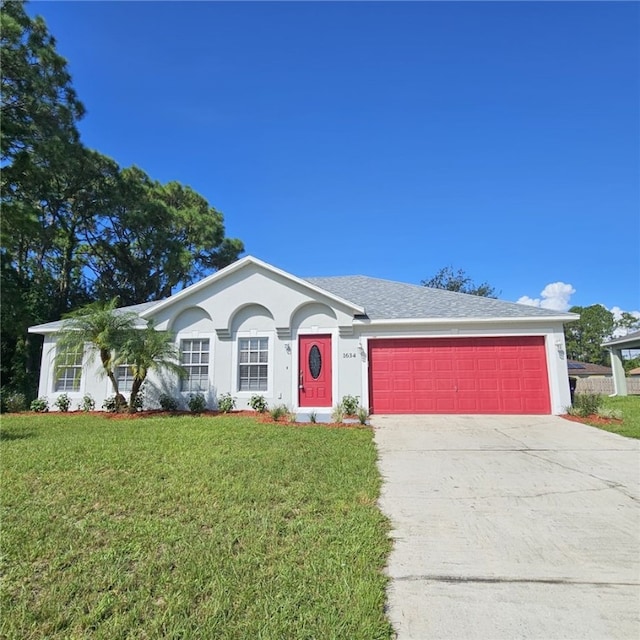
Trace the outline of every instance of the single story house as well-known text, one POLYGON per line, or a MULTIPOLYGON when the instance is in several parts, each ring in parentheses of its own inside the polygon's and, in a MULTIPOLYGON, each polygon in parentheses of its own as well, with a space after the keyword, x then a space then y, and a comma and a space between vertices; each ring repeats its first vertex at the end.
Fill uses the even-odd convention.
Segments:
POLYGON ((628 395, 628 387, 623 365, 622 350, 635 350, 640 349, 640 331, 634 331, 624 336, 608 340, 601 345, 609 350, 613 373, 614 391, 614 395, 624 396, 628 395))
POLYGON ((581 378, 593 378, 612 377, 612 368, 593 363, 581 362, 573 360, 568 360, 568 370, 569 376, 581 378))
POLYGON ((588 393, 605 394, 609 395, 613 389, 612 368, 593 363, 574 361, 576 360, 568 360, 568 372, 570 380, 570 387, 573 383, 574 393, 588 393))
MULTIPOLYGON (((153 320, 157 329, 173 332, 188 377, 183 380, 150 376, 144 398, 152 407, 162 391, 186 401, 191 393, 202 392, 212 408, 220 394, 231 393, 240 408, 246 408, 252 394, 262 394, 270 405, 284 404, 297 412, 327 413, 347 395, 358 396, 360 404, 376 414, 412 413, 473 414, 562 414, 570 402, 563 323, 577 319, 576 315, 482 297, 363 276, 301 278, 248 256, 163 300, 125 308, 138 314, 142 321, 153 320)), ((98 406, 114 393, 107 379, 99 375, 100 365, 84 358, 58 371, 53 367, 61 321, 30 327, 29 332, 44 335, 39 393, 52 405, 61 393, 68 393, 74 406, 89 392, 98 406)), ((123 391, 127 389, 127 366, 117 369, 123 391)))

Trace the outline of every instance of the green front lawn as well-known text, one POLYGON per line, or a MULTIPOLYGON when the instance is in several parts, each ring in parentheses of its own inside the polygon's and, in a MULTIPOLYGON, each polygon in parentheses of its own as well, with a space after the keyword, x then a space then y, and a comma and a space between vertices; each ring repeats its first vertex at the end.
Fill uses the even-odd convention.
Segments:
POLYGON ((130 638, 372 639, 393 637, 383 611, 386 581, 382 571, 389 549, 388 524, 375 506, 380 484, 371 430, 260 424, 248 417, 185 417, 112 420, 100 415, 2 416, 1 487, 2 564, 0 637, 17 639, 130 638))
POLYGON ((613 397, 603 396, 603 405, 607 408, 620 410, 623 416, 622 423, 602 424, 595 424, 586 420, 590 424, 599 428, 625 436, 640 439, 640 396, 613 397))

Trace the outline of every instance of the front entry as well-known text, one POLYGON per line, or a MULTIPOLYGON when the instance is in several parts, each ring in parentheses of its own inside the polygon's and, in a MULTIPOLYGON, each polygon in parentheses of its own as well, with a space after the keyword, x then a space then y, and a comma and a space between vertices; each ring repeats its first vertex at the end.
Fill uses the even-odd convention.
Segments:
POLYGON ((314 335, 312 336, 299 336, 299 367, 298 371, 299 389, 299 407, 332 407, 332 374, 331 335, 314 335))

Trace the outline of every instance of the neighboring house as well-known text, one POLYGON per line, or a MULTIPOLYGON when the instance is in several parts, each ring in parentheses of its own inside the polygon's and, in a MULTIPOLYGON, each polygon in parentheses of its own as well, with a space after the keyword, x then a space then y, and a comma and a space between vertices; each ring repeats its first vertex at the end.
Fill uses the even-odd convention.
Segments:
POLYGON ((626 396, 631 390, 631 393, 639 393, 640 389, 636 386, 630 390, 627 381, 624 370, 623 364, 622 351, 640 349, 640 331, 634 331, 624 336, 611 339, 601 344, 609 350, 612 367, 614 388, 614 395, 626 396))
POLYGON ((590 378, 595 377, 599 378, 612 376, 612 368, 592 363, 585 363, 572 360, 568 360, 567 364, 569 376, 583 378, 590 378))
POLYGON ((571 378, 575 378, 575 393, 587 393, 612 394, 613 388, 612 369, 609 367, 592 363, 585 363, 572 360, 568 360, 567 364, 568 370, 568 374, 571 378))
POLYGON ((640 376, 640 367, 636 368, 635 368, 629 371, 627 375, 633 377, 640 376))
MULTIPOLYGON (((186 401, 191 393, 202 392, 213 407, 219 394, 229 392, 236 398, 238 408, 246 408, 252 394, 262 394, 270 405, 285 404, 297 412, 328 412, 346 395, 359 396, 361 405, 376 413, 416 413, 561 414, 570 403, 563 323, 577 319, 576 315, 492 299, 362 276, 299 278, 252 257, 246 257, 166 299, 130 307, 144 320, 153 319, 157 329, 173 332, 189 377, 184 380, 150 378, 145 398, 154 404, 162 391, 186 401)), ((29 328, 29 332, 44 335, 39 395, 53 403, 60 393, 69 393, 74 407, 86 392, 92 394, 98 408, 113 393, 108 380, 99 375, 99 363, 80 358, 57 372, 53 364, 60 321, 29 328)), ((126 386, 128 372, 124 366, 117 373, 126 386)))

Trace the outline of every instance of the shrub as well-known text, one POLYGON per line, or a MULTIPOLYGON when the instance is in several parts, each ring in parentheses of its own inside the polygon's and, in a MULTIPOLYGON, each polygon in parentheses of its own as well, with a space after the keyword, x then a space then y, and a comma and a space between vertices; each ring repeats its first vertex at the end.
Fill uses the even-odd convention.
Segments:
POLYGON ((125 398, 120 394, 117 396, 112 396, 105 399, 102 405, 102 407, 105 411, 113 413, 117 412, 126 411, 128 405, 125 398))
POLYGON ((26 398, 24 394, 19 392, 11 392, 5 397, 3 399, 6 411, 13 413, 16 412, 20 412, 25 410, 27 406, 26 398))
POLYGON ((602 418, 608 419, 623 420, 623 412, 619 409, 603 407, 599 407, 597 411, 597 415, 602 418))
POLYGON ((48 400, 45 398, 37 398, 39 399, 34 399, 31 403, 30 407, 31 411, 38 412, 49 412, 49 407, 48 400))
POLYGON ((283 404, 274 406, 269 412, 271 417, 275 421, 279 421, 281 418, 289 415, 289 410, 287 406, 283 404))
POLYGON ((359 405, 359 399, 357 396, 347 395, 342 398, 341 406, 345 415, 356 415, 359 405))
POLYGON ((572 410, 568 411, 573 415, 576 415, 581 417, 585 417, 590 415, 597 414, 603 403, 603 399, 601 395, 597 394, 580 393, 575 395, 572 410))
POLYGON ((236 404, 235 398, 232 397, 230 393, 224 393, 219 396, 217 400, 218 407, 221 412, 226 413, 230 412, 235 408, 236 404))
POLYGON ((84 412, 89 412, 95 410, 95 401, 90 394, 85 394, 82 399, 77 408, 84 412))
POLYGON ((333 422, 338 423, 343 422, 345 415, 344 407, 340 404, 334 407, 331 416, 333 422))
POLYGON ((103 409, 108 412, 115 413, 118 409, 118 404, 115 396, 111 396, 106 398, 103 403, 102 406, 103 409))
POLYGON ((173 397, 167 394, 161 394, 158 400, 160 405, 161 409, 165 411, 174 411, 178 410, 179 405, 177 400, 173 397))
POLYGON ((136 411, 142 411, 142 410, 144 406, 144 385, 138 392, 134 400, 134 407, 136 411))
POLYGON ((260 413, 264 413, 268 407, 267 402, 264 396, 259 394, 255 394, 251 396, 249 401, 249 405, 256 411, 260 413))
POLYGON ((206 401, 205 397, 201 392, 196 394, 190 394, 190 396, 187 404, 189 409, 192 413, 202 413, 206 408, 206 401))
POLYGON ((357 417, 361 425, 366 425, 369 417, 369 410, 363 407, 359 407, 357 411, 357 417))
POLYGON ((70 407, 71 403, 69 396, 65 393, 64 393, 57 397, 54 403, 57 408, 62 412, 68 412, 70 407))

